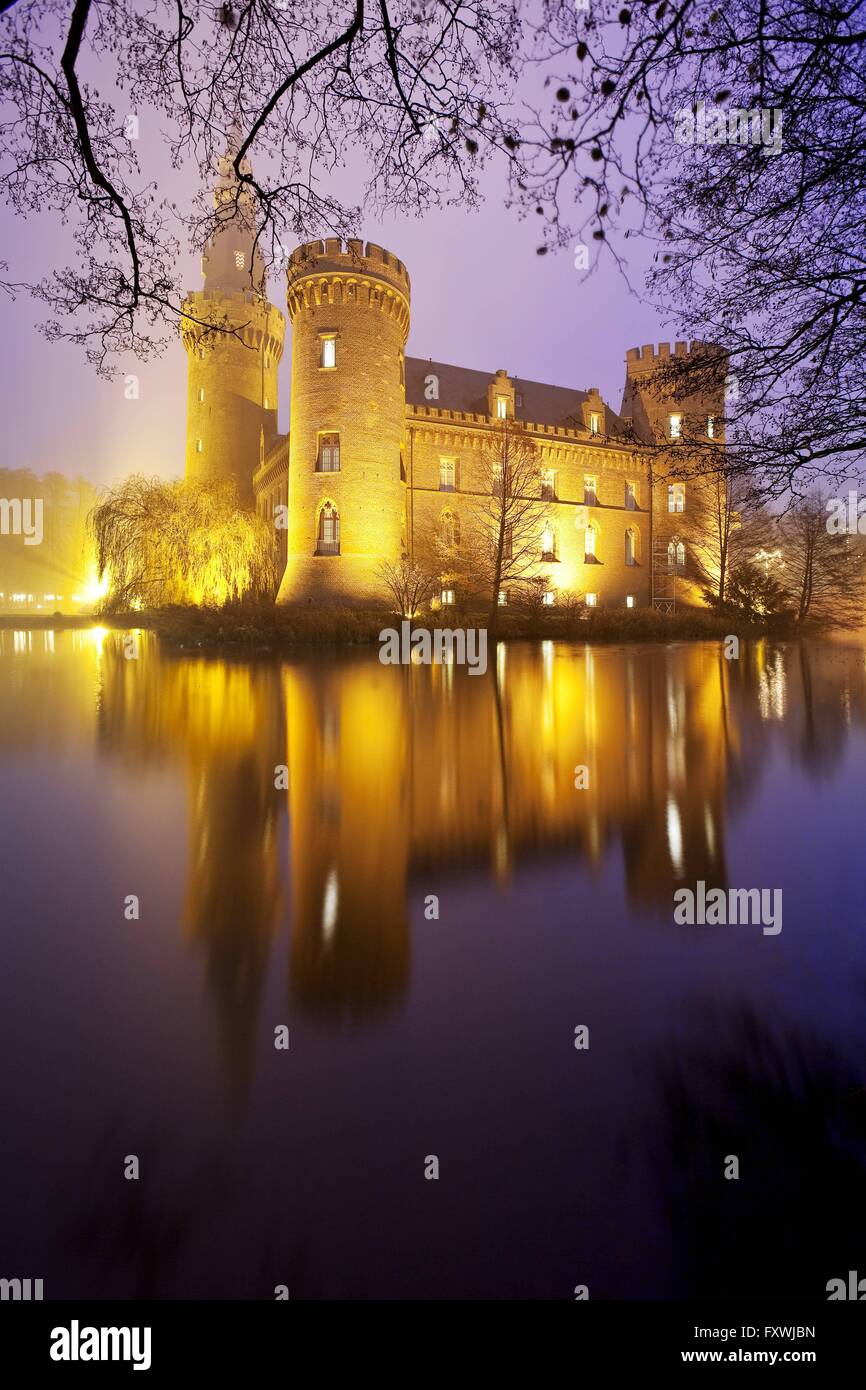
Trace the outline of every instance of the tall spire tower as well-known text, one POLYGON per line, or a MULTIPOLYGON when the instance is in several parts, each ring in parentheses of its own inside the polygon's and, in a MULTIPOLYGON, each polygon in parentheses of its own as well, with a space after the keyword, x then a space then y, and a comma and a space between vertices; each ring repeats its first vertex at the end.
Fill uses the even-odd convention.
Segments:
MULTIPOLYGON (((285 318, 267 299, 264 267, 255 239, 254 197, 234 176, 232 148, 237 148, 237 136, 233 134, 226 155, 220 160, 218 180, 214 191, 215 229, 202 258, 204 289, 190 292, 184 300, 181 333, 188 356, 188 387, 186 471, 187 479, 235 479, 241 504, 253 509, 252 476, 259 462, 262 437, 266 443, 277 433, 277 372, 284 345, 285 318)), ((239 167, 247 174, 251 169, 246 159, 239 167)))

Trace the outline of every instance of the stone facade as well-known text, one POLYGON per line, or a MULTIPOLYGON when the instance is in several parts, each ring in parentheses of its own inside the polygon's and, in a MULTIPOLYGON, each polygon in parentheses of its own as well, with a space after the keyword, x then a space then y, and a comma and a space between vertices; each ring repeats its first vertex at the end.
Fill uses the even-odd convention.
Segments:
MULTIPOLYGON (((289 258, 287 304, 292 327, 291 428, 288 436, 276 433, 276 371, 282 349, 282 316, 261 296, 246 292, 240 305, 226 284, 218 287, 220 311, 248 317, 243 346, 225 336, 202 356, 197 327, 183 327, 190 360, 187 475, 230 474, 238 479, 244 499, 276 523, 283 573, 279 603, 378 606, 388 601, 378 566, 407 554, 421 557, 423 543, 449 525, 465 538, 479 494, 489 493, 489 461, 503 423, 534 446, 541 472, 537 574, 554 604, 570 598, 599 606, 664 606, 668 593, 685 602, 699 601, 698 586, 691 578, 687 523, 707 505, 705 483, 676 481, 677 441, 670 432, 685 420, 709 430, 723 417, 722 388, 717 384, 674 406, 657 387, 658 371, 672 356, 669 345, 629 349, 622 409, 614 412, 595 388, 576 390, 523 380, 502 369, 487 373, 403 355, 410 324, 410 280, 400 259, 374 243, 330 239, 298 247, 289 258), (665 441, 665 452, 647 452, 643 445, 665 441)), ((699 363, 720 355, 702 343, 676 343, 673 354, 699 363)), ((203 296, 190 295, 188 302, 195 309, 203 296)))

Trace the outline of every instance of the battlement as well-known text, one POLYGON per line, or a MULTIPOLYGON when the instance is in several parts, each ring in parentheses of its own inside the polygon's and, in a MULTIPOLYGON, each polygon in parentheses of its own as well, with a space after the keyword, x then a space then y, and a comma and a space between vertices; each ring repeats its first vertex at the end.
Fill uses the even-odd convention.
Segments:
POLYGON ((628 349, 626 353, 627 375, 640 375, 654 370, 674 358, 693 358, 723 351, 718 345, 699 340, 692 340, 690 344, 684 341, 675 341, 672 352, 670 343, 651 344, 628 349))
MULTIPOLYGON (((531 436, 541 436, 547 439, 560 440, 585 447, 589 444, 593 449, 618 450, 631 448, 617 440, 591 434, 587 427, 574 428, 541 422, 518 421, 520 430, 531 436)), ((406 404, 407 419, 412 422, 469 425, 484 427, 489 432, 495 425, 490 416, 435 406, 406 404)))
POLYGON ((221 338, 229 338, 219 330, 231 329, 246 346, 263 351, 279 360, 282 353, 285 335, 285 318, 282 312, 255 292, 249 291, 200 290, 187 293, 182 305, 181 336, 187 351, 194 351, 199 347, 201 338, 211 347, 216 346, 221 338))
POLYGON ((315 241, 301 245, 294 250, 289 259, 288 273, 290 286, 304 276, 333 273, 366 275, 382 279, 391 285, 402 290, 408 299, 410 292, 410 278, 404 263, 392 253, 377 244, 356 239, 327 238, 322 241, 315 241))

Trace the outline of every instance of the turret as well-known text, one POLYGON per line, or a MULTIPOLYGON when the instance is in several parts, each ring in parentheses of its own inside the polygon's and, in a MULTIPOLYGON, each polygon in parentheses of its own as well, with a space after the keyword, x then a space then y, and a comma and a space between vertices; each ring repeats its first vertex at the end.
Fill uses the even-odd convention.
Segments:
MULTIPOLYGON (((277 433, 277 372, 285 335, 285 316, 266 300, 264 267, 256 245, 252 195, 235 180, 231 157, 228 153, 220 162, 220 176, 214 195, 216 227, 202 259, 204 289, 189 293, 184 301, 181 333, 188 356, 188 386, 186 478, 234 478, 242 505, 253 507, 252 475, 260 460, 261 438, 268 442, 277 433)), ((249 172, 249 164, 243 160, 241 170, 249 172)))
POLYGON ((287 564, 279 594, 279 603, 332 603, 367 607, 385 604, 387 596, 378 569, 383 560, 397 564, 405 547, 405 480, 402 453, 405 428, 404 348, 409 329, 410 285, 406 268, 394 255, 372 243, 329 239, 298 247, 289 259, 288 308, 292 324, 292 377, 287 564))

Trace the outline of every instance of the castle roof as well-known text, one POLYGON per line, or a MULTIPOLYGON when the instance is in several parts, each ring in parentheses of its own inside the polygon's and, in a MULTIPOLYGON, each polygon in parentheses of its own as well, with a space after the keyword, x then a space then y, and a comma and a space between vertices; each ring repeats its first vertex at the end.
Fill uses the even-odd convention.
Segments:
MULTIPOLYGON (((488 413, 488 388, 496 372, 471 369, 407 356, 405 360, 406 405, 423 407, 433 404, 442 409, 484 415, 488 413), (425 380, 432 374, 438 378, 438 397, 433 403, 425 393, 425 380)), ((516 418, 540 424, 581 429, 583 425, 582 405, 589 397, 589 392, 511 377, 515 391, 522 398, 515 410, 516 418)), ((624 428, 624 423, 613 409, 605 403, 606 433, 615 434, 624 428)))

